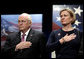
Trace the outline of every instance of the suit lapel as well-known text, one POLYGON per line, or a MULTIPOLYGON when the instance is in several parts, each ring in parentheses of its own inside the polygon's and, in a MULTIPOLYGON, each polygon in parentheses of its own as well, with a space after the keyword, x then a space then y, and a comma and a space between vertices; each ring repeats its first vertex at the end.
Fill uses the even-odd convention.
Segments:
POLYGON ((17 35, 16 34, 17 40, 16 38, 17 42, 17 43, 21 42, 21 33, 19 31, 17 35))
POLYGON ((31 28, 27 37, 26 40, 27 41, 31 41, 34 34, 33 30, 31 28))

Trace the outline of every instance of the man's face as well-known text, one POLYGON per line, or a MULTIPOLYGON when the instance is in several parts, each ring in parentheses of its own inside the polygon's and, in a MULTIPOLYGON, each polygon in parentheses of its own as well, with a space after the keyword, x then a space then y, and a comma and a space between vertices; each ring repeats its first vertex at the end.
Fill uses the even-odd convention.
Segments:
POLYGON ((18 21, 18 26, 20 31, 27 31, 29 28, 31 24, 30 23, 29 24, 30 20, 29 21, 27 16, 19 16, 18 21))

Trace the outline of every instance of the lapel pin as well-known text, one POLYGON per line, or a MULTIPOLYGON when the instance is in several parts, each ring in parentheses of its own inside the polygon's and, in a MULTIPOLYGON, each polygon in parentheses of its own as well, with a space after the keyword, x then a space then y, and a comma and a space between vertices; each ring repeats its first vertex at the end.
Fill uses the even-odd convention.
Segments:
POLYGON ((62 34, 58 33, 58 37, 59 36, 62 34))
POLYGON ((32 36, 31 34, 30 36, 32 36))

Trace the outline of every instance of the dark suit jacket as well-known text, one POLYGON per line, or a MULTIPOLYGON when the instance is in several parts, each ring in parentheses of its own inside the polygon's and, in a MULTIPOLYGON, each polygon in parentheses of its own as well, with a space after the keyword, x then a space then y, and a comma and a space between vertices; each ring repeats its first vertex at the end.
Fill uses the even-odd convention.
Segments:
POLYGON ((31 42, 32 44, 33 45, 29 48, 26 48, 22 50, 16 51, 15 50, 16 45, 19 43, 20 43, 21 39, 20 36, 20 32, 16 33, 15 33, 8 35, 7 39, 2 51, 3 51, 3 55, 7 57, 11 57, 14 58, 12 57, 17 58, 46 58, 46 46, 45 48, 46 44, 46 40, 43 34, 37 31, 31 29, 28 35, 26 40, 31 42))

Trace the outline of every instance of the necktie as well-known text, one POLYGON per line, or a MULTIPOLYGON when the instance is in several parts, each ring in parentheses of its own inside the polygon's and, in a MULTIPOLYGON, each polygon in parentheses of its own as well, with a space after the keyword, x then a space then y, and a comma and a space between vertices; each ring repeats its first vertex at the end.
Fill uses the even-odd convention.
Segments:
POLYGON ((23 34, 22 37, 22 39, 20 40, 24 41, 24 38, 26 34, 23 34))

